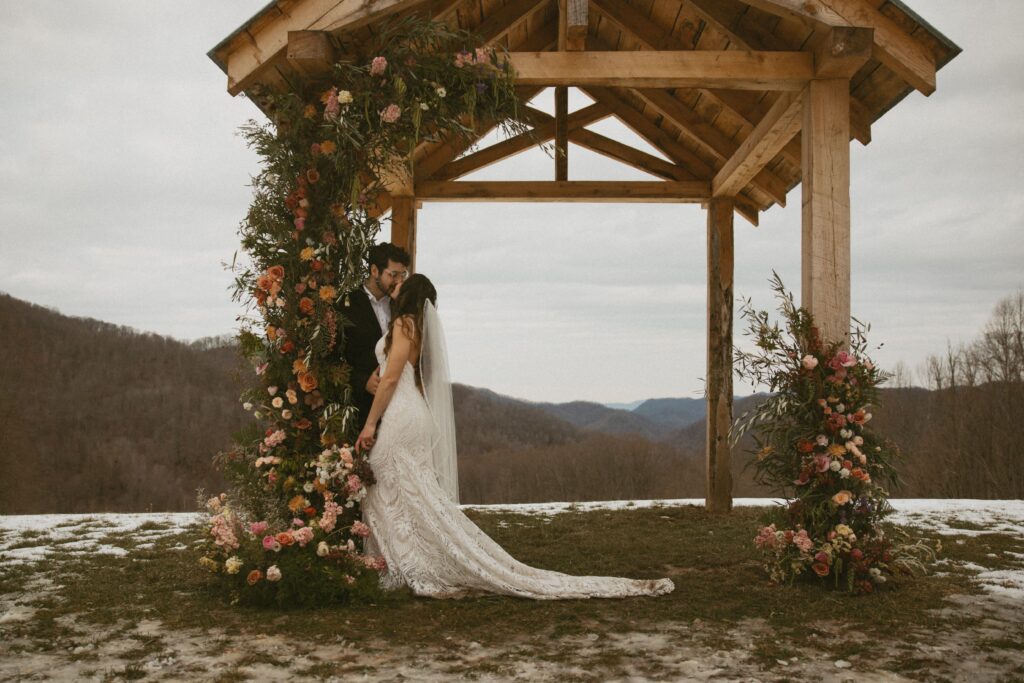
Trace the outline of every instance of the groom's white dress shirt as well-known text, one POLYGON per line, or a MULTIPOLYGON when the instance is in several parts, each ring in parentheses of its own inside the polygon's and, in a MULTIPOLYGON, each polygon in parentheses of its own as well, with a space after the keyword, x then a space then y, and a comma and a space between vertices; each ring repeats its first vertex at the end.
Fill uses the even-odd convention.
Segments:
POLYGON ((366 293, 380 325, 382 334, 386 334, 391 320, 390 298, 385 294, 379 299, 375 298, 372 292, 364 285, 364 290, 366 293))

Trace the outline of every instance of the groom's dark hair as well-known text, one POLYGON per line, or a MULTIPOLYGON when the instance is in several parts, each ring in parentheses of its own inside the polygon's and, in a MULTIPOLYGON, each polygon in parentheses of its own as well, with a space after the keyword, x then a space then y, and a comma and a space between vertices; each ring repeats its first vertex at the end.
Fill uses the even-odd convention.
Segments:
POLYGON ((411 259, 409 253, 403 248, 390 242, 384 242, 372 246, 369 250, 367 257, 367 266, 377 266, 379 271, 385 270, 389 261, 397 262, 408 267, 411 259))

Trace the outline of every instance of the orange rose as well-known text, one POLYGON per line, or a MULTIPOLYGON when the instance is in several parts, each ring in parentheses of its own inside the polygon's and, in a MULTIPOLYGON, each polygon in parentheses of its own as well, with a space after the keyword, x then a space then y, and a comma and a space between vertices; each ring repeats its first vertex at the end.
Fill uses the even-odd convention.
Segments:
POLYGON ((283 532, 276 535, 276 539, 281 545, 285 547, 289 546, 293 544, 295 539, 289 532, 283 532))
POLYGON ((267 274, 272 278, 276 280, 283 280, 285 273, 284 266, 276 265, 267 269, 267 274))
POLYGON ((308 372, 308 367, 303 359, 298 359, 293 362, 292 370, 294 374, 299 375, 303 373, 308 372))
POLYGON ((299 309, 303 314, 308 315, 312 313, 314 309, 314 302, 310 298, 306 297, 302 297, 299 302, 299 309))
POLYGON ((307 393, 311 392, 318 387, 318 382, 315 376, 311 372, 306 372, 299 375, 298 378, 299 384, 302 390, 307 393))
POLYGON ((250 586, 254 585, 262 579, 262 572, 257 569, 253 569, 247 576, 247 582, 250 586))
POLYGON ((271 279, 269 275, 263 274, 258 277, 257 282, 257 287, 261 290, 267 291, 270 287, 271 283, 271 279))
POLYGON ((847 490, 842 490, 834 495, 832 498, 833 502, 840 506, 846 504, 850 502, 852 498, 852 493, 847 490))

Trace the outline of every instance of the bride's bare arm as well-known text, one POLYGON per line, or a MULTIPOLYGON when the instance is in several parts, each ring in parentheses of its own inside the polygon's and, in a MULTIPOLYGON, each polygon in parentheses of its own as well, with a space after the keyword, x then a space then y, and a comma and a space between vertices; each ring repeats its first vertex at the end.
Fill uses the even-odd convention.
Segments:
POLYGON ((376 426, 391 400, 405 366, 410 359, 414 351, 412 341, 407 332, 405 327, 400 320, 395 320, 393 324, 392 338, 386 368, 380 379, 365 425, 356 442, 356 449, 358 453, 364 449, 372 447, 375 438, 376 426))

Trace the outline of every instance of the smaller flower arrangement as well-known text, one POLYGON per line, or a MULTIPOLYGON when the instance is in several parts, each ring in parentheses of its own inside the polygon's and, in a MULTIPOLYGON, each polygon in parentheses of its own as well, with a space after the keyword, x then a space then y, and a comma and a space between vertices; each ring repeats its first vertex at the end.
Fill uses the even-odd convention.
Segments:
POLYGON ((900 530, 884 530, 881 521, 891 512, 886 485, 899 485, 892 462, 898 455, 897 448, 867 427, 878 399, 878 388, 889 376, 877 368, 867 354, 866 327, 855 320, 847 349, 838 341, 824 343, 809 311, 797 307, 776 273, 772 281, 786 329, 770 322, 768 312, 755 310, 748 299, 740 309, 756 351, 735 350, 737 375, 753 384, 767 386, 772 394, 755 408, 737 420, 732 436, 734 443, 751 431, 756 445, 752 462, 756 482, 769 486, 790 502, 774 515, 775 520, 761 528, 753 543, 764 553, 765 567, 773 582, 790 582, 802 575, 830 579, 835 586, 857 593, 869 593, 893 575, 922 572, 935 551, 923 542, 910 543, 900 530))

